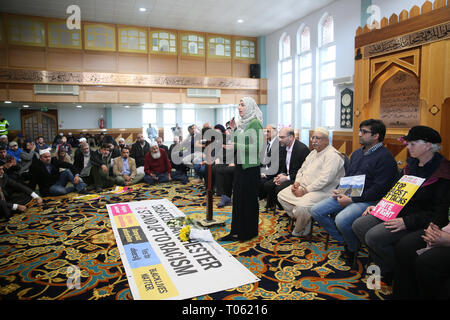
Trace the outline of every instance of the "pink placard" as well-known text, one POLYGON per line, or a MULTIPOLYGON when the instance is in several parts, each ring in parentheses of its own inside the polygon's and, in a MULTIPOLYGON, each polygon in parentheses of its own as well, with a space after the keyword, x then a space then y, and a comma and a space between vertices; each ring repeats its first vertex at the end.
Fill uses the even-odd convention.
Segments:
POLYGON ((131 209, 128 204, 119 204, 108 207, 111 209, 113 216, 120 215, 128 214, 133 213, 131 209))
POLYGON ((403 206, 388 201, 384 199, 382 199, 370 213, 372 215, 384 221, 387 221, 395 218, 399 213, 403 207, 403 206))

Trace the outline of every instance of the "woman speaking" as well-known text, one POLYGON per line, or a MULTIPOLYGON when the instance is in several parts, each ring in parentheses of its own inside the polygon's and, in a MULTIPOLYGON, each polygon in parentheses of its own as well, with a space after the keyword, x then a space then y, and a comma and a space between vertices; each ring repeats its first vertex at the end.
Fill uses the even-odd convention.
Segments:
POLYGON ((250 97, 243 97, 238 107, 240 119, 236 127, 234 119, 230 122, 230 126, 234 129, 234 146, 237 156, 235 160, 236 166, 234 171, 232 213, 231 231, 228 235, 219 239, 219 241, 246 241, 258 235, 259 213, 258 190, 260 175, 260 167, 259 152, 263 134, 262 127, 262 114, 254 99, 250 97))

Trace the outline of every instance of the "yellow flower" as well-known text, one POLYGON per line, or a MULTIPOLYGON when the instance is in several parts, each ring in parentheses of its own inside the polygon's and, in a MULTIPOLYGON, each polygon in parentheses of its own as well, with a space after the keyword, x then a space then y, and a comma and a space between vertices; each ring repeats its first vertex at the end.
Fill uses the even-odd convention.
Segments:
POLYGON ((188 225, 186 226, 184 226, 180 231, 180 239, 183 243, 184 242, 189 240, 190 229, 190 226, 188 225))

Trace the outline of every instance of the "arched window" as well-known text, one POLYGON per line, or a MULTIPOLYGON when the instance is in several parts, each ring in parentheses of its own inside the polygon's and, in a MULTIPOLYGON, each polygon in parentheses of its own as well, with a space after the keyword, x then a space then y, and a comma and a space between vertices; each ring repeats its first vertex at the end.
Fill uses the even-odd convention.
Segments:
POLYGON ((318 78, 319 88, 318 86, 319 97, 318 101, 319 105, 319 125, 331 128, 335 127, 335 89, 333 82, 336 72, 336 46, 334 40, 334 24, 333 17, 327 14, 325 14, 319 22, 319 41, 318 78))
POLYGON ((292 70, 291 43, 289 35, 283 34, 280 40, 280 45, 279 76, 279 106, 278 110, 279 114, 279 123, 283 126, 290 126, 292 123, 292 107, 293 97, 292 82, 293 84, 292 70))
POLYGON ((312 63, 312 56, 310 36, 310 27, 303 25, 299 29, 297 35, 297 64, 298 68, 297 75, 298 79, 297 83, 298 97, 298 107, 295 109, 300 110, 300 122, 299 120, 300 128, 300 138, 302 142, 308 145, 309 131, 312 127, 312 94, 313 90, 312 63))

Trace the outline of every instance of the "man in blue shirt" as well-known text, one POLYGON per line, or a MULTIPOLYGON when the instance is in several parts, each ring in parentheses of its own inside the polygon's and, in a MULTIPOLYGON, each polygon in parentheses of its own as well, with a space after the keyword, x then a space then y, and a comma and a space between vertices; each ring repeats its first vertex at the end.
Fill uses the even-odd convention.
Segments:
POLYGON ((372 119, 361 122, 359 132, 359 142, 363 147, 357 150, 351 155, 349 167, 345 175, 346 177, 362 175, 365 175, 364 189, 361 195, 357 197, 344 195, 335 189, 330 197, 318 203, 312 207, 311 216, 340 244, 345 246, 344 257, 352 261, 359 248, 359 242, 352 229, 353 221, 360 217, 368 206, 376 204, 390 189, 398 177, 398 171, 397 164, 391 152, 383 146, 383 142, 386 132, 386 128, 383 121, 372 119), (332 214, 337 214, 333 221, 332 214))

